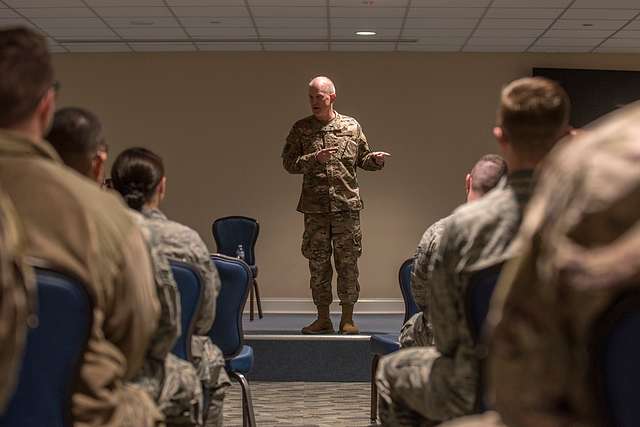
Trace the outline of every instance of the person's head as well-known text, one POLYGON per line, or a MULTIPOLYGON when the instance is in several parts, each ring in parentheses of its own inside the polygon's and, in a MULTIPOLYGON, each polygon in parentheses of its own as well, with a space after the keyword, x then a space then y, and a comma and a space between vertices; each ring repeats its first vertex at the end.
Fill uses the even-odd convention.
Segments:
POLYGON ((495 187, 503 176, 507 174, 508 170, 506 161, 500 156, 493 154, 488 154, 480 158, 466 177, 465 182, 467 197, 467 202, 471 202, 480 198, 495 187))
POLYGON ((108 150, 101 123, 97 116, 88 110, 72 107, 59 109, 55 114, 51 128, 46 138, 54 147, 66 165, 101 184, 104 180, 105 170, 108 150))
POLYGON ((501 147, 510 170, 534 168, 545 156, 549 152, 556 142, 569 133, 571 129, 569 125, 570 103, 568 95, 557 83, 542 77, 517 79, 506 86, 502 91, 497 116, 497 124, 493 132, 501 147))
POLYGON ((331 119, 333 112, 333 107, 336 97, 336 92, 334 84, 329 78, 322 76, 317 76, 309 82, 309 100, 313 115, 320 121, 327 121, 331 119))
POLYGON ((148 149, 138 147, 128 149, 119 154, 114 163, 111 170, 112 187, 121 194, 129 207, 139 211, 144 207, 157 208, 164 197, 166 190, 166 180, 162 158, 148 149))
POLYGON ((0 128, 20 132, 32 139, 39 140, 44 136, 50 124, 55 108, 55 96, 53 67, 45 38, 41 35, 29 29, 23 28, 0 29, 0 128))

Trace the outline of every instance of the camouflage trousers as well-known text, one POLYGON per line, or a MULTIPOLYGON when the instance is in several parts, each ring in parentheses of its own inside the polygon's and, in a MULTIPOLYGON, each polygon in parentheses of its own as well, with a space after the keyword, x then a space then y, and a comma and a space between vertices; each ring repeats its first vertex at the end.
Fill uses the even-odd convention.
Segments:
POLYGON ((119 397, 116 418, 120 421, 116 424, 122 427, 165 427, 163 416, 151 397, 141 386, 131 383, 127 383, 124 387, 119 397))
POLYGON ((402 326, 399 338, 399 341, 402 348, 433 346, 434 342, 431 324, 427 319, 424 312, 419 312, 413 316, 402 326))
POLYGON ((310 278, 310 285, 315 306, 325 306, 330 305, 333 299, 332 292, 332 283, 333 271, 331 263, 332 249, 334 254, 334 261, 337 274, 337 291, 341 304, 355 304, 358 299, 360 289, 358 279, 359 274, 357 262, 362 252, 359 211, 346 211, 323 214, 304 214, 304 221, 305 226, 302 244, 302 254, 309 260, 310 278))
POLYGON ((203 423, 202 409, 203 403, 202 386, 195 369, 191 363, 180 359, 173 354, 169 354, 162 362, 151 359, 146 361, 140 374, 134 379, 134 383, 153 397, 161 411, 164 415, 168 426, 200 427, 203 423))
POLYGON ((221 350, 213 344, 208 336, 204 336, 194 335, 192 342, 192 354, 195 367, 199 378, 202 383, 204 393, 206 393, 205 400, 209 402, 208 408, 203 408, 206 412, 206 419, 205 426, 216 427, 222 426, 223 416, 223 403, 227 388, 232 385, 225 369, 225 361, 221 350))
MULTIPOLYGON (((379 415, 384 426, 432 426, 441 423, 428 417, 430 411, 427 402, 432 401, 438 385, 432 382, 430 376, 434 363, 439 356, 439 352, 432 347, 420 347, 416 348, 404 349, 381 358, 376 375, 376 381, 379 393, 379 415), (428 393, 433 395, 428 397, 428 393)), ((442 396, 443 400, 450 396, 442 396)))

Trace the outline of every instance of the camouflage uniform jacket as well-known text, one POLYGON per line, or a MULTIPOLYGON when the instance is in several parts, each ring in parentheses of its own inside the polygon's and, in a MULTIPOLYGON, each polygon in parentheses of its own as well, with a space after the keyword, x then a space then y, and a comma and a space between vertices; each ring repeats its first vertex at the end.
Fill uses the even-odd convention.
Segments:
POLYGON ((0 413, 2 413, 14 389, 20 367, 28 327, 27 323, 31 315, 35 315, 36 296, 33 273, 24 261, 24 236, 16 213, 8 197, 0 190, 0 413))
POLYGON ((429 283, 430 309, 436 348, 440 355, 433 365, 429 380, 436 391, 427 395, 425 411, 432 420, 442 421, 472 413, 475 405, 479 376, 479 366, 471 333, 468 326, 465 308, 466 290, 469 278, 475 272, 503 262, 512 256, 515 249, 511 243, 519 228, 524 208, 529 199, 533 186, 532 171, 516 171, 509 175, 506 186, 495 189, 479 200, 462 206, 453 213, 446 225, 438 251, 435 257, 431 279, 429 283))
POLYGON ((489 379, 496 408, 508 426, 599 426, 607 424, 597 414, 599 406, 594 394, 592 356, 597 353, 592 346, 598 320, 605 310, 625 292, 638 289, 640 282, 640 167, 640 105, 635 104, 610 118, 554 151, 541 171, 540 182, 528 208, 518 240, 522 243, 523 255, 505 266, 492 303, 489 325, 495 325, 489 361, 489 379))
POLYGON ((159 209, 144 209, 143 214, 147 219, 148 227, 158 236, 160 251, 170 260, 182 261, 196 267, 204 282, 204 288, 202 305, 194 326, 194 335, 207 335, 213 324, 216 310, 216 299, 221 285, 218 273, 210 258, 209 250, 196 231, 179 223, 169 220, 159 209))
POLYGON ((363 209, 363 203, 360 197, 356 174, 356 167, 370 171, 382 169, 383 165, 378 165, 372 156, 365 136, 360 125, 355 119, 335 112, 336 116, 331 122, 324 124, 317 120, 313 115, 300 120, 294 124, 287 138, 282 155, 284 168, 291 174, 304 174, 303 178, 302 191, 297 210, 304 213, 326 213, 363 209), (315 160, 315 155, 320 149, 336 147, 337 151, 325 165, 315 160))

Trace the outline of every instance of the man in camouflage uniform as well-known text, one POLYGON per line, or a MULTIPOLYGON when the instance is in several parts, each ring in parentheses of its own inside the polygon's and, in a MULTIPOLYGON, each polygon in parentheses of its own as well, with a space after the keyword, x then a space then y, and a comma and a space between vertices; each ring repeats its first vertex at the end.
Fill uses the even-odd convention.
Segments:
MULTIPOLYGON (((433 333, 428 311, 429 301, 427 290, 431 272, 433 255, 437 252, 442 234, 449 217, 445 217, 436 222, 426 230, 420 242, 415 255, 411 277, 411 288, 414 299, 421 311, 411 317, 402 327, 399 340, 402 347, 428 346, 433 345, 433 333)), ((484 156, 477 162, 466 176, 465 180, 466 198, 467 203, 474 201, 482 197, 499 184, 502 178, 507 172, 506 162, 498 155, 489 154, 484 156)))
POLYGON ((569 131, 569 99, 559 85, 542 78, 524 78, 513 82, 503 89, 498 114, 498 126, 493 129, 509 168, 506 186, 494 190, 480 200, 460 207, 454 212, 445 226, 438 251, 435 256, 429 290, 431 315, 435 340, 435 347, 405 349, 381 359, 377 379, 380 396, 380 415, 384 425, 434 425, 453 418, 473 413, 476 406, 479 377, 479 362, 475 353, 475 347, 465 312, 465 297, 469 278, 473 273, 503 263, 518 251, 512 242, 520 225, 524 208, 529 199, 533 185, 533 170, 561 137, 569 131))
POLYGON ((0 188, 0 414, 9 402, 15 387, 21 363, 29 323, 35 314, 36 298, 33 273, 24 261, 24 236, 16 213, 6 194, 0 188))
MULTIPOLYGON (((202 387, 193 365, 170 353, 180 332, 180 304, 178 291, 167 259, 160 250, 158 236, 153 233, 140 213, 130 210, 134 220, 139 226, 148 245, 153 264, 156 288, 161 310, 158 328, 153 336, 142 368, 133 381, 145 389, 154 399, 165 416, 167 426, 202 426, 202 387)), ((68 107, 57 111, 46 140, 54 147, 66 165, 100 184, 104 181, 105 172, 104 167, 107 160, 107 146, 100 121, 96 115, 89 111, 80 108, 68 107)))
POLYGON ((359 210, 363 208, 356 177, 356 167, 371 171, 383 169, 386 152, 371 152, 361 127, 355 119, 338 113, 333 108, 336 97, 335 87, 327 77, 316 77, 309 84, 309 100, 313 114, 295 123, 288 136, 282 154, 284 168, 291 174, 303 174, 302 192, 297 210, 304 213, 304 232, 301 252, 309 261, 311 289, 314 303, 318 311, 318 319, 301 330, 306 334, 334 333, 329 314, 329 307, 333 299, 331 285, 333 272, 331 264, 332 242, 337 275, 337 287, 342 309, 340 333, 357 334, 359 330, 353 320, 353 308, 359 296, 358 270, 357 261, 362 252, 359 210))

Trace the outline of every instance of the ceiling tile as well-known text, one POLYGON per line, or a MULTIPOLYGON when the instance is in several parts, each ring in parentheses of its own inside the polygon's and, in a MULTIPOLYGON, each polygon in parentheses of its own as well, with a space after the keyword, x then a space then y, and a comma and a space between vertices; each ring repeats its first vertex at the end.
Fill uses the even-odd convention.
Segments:
POLYGON ((9 9, 0 9, 0 18, 15 18, 20 16, 13 11, 9 9))
POLYGON ((510 29, 539 29, 543 30, 547 28, 552 24, 553 20, 549 19, 488 19, 484 18, 479 24, 478 28, 510 29))
POLYGON ((588 46, 593 47, 597 45, 602 42, 603 38, 562 38, 546 37, 542 37, 537 41, 536 45, 539 46, 588 46))
POLYGON ((640 20, 634 20, 625 27, 625 29, 632 30, 640 30, 640 20))
POLYGON ((90 7, 138 7, 161 6, 166 6, 162 0, 85 0, 86 4, 90 7))
POLYGON ((100 18, 95 17, 93 18, 33 18, 32 22, 40 27, 44 29, 61 28, 106 28, 106 26, 100 18))
POLYGON ((30 28, 34 28, 34 25, 25 19, 21 18, 0 18, 0 27, 4 27, 25 26, 30 28))
POLYGON ((615 32, 612 30, 555 30, 551 29, 545 33, 544 37, 561 38, 605 38, 609 36, 615 32))
POLYGON ((143 43, 130 43, 131 48, 136 52, 177 52, 192 51, 196 51, 196 48, 193 43, 160 43, 147 42, 143 43))
POLYGON ((59 18, 82 17, 95 17, 95 14, 88 8, 64 7, 66 8, 19 8, 15 10, 27 18, 59 18))
POLYGON ((636 38, 613 38, 605 41, 602 46, 605 47, 640 47, 640 39, 636 38))
POLYGON ((215 27, 219 28, 238 27, 249 27, 253 26, 253 23, 249 17, 211 17, 204 16, 200 17, 181 17, 177 19, 185 26, 192 27, 215 27))
POLYGON ((530 52, 553 53, 583 52, 590 52, 593 47, 577 46, 533 46, 527 51, 530 52))
POLYGON ((256 25, 260 28, 327 28, 327 20, 324 18, 288 18, 266 17, 255 17, 256 25))
POLYGON ((261 51, 262 49, 261 44, 256 42, 213 42, 202 42, 196 44, 199 50, 204 51, 261 51))
POLYGON ((406 7, 408 3, 408 0, 329 0, 330 6, 347 7, 373 8, 384 7, 406 7))
POLYGON ((631 10, 633 9, 579 9, 571 8, 562 15, 562 19, 614 19, 621 20, 633 18, 640 10, 640 9, 631 10))
POLYGON ((67 53, 67 49, 62 46, 49 46, 49 48, 48 48, 50 53, 67 53))
POLYGON ((564 9, 557 8, 553 9, 533 8, 491 8, 486 12, 485 18, 510 18, 533 19, 553 19, 557 17, 562 13, 564 9))
MULTIPOLYGON (((347 29, 341 28, 332 28, 331 31, 332 38, 351 38, 364 40, 387 39, 397 39, 400 35, 400 29, 375 29, 377 34, 374 36, 360 36, 356 35, 354 30, 347 29)), ((368 28, 364 28, 361 30, 365 30, 368 28)))
POLYGON ((17 8, 25 8, 56 7, 60 8, 65 7, 84 7, 82 0, 55 0, 55 4, 52 0, 3 0, 4 3, 10 7, 17 8))
POLYGON ((405 43, 401 43, 397 46, 399 51, 405 51, 409 52, 413 51, 432 52, 458 52, 463 45, 429 45, 419 44, 405 43))
POLYGON ((639 5, 637 0, 609 0, 605 1, 599 0, 576 0, 572 7, 573 8, 595 8, 614 9, 618 8, 627 9, 638 8, 639 5))
POLYGON ((413 0, 411 4, 414 7, 450 7, 455 8, 466 7, 486 7, 492 2, 489 0, 413 0))
POLYGON ((266 29, 260 29, 259 32, 261 38, 276 39, 324 39, 328 38, 328 33, 327 29, 316 29, 312 28, 306 29, 300 29, 282 28, 278 29, 274 28, 270 28, 266 29))
POLYGON ((271 43, 265 42, 263 44, 266 51, 295 51, 299 52, 314 51, 328 51, 328 43, 271 43))
POLYGON ((162 27, 180 27, 179 22, 174 18, 165 17, 163 18, 128 18, 119 17, 115 18, 105 18, 105 20, 112 28, 139 28, 162 27))
POLYGON ((126 39, 131 39, 135 40, 142 39, 166 39, 168 40, 185 39, 189 38, 185 31, 180 28, 122 28, 115 30, 119 35, 126 39))
POLYGON ((62 44, 69 52, 78 53, 105 52, 131 52, 130 48, 124 43, 73 43, 69 44, 62 44))
POLYGON ((155 17, 172 17, 171 11, 165 7, 102 7, 100 8, 94 8, 95 12, 102 17, 106 18, 117 17, 140 17, 144 18, 155 17))
POLYGON ((428 37, 439 38, 460 37, 464 38, 468 37, 471 33, 472 29, 405 29, 402 33, 402 37, 428 37))
POLYGON ((420 8, 412 7, 409 12, 408 17, 415 18, 425 17, 428 18, 480 18, 486 9, 484 8, 420 8))
POLYGON ((411 37, 403 36, 403 39, 411 39, 416 38, 417 40, 416 44, 427 45, 451 45, 462 46, 466 41, 468 37, 448 37, 450 38, 434 37, 425 36, 419 37, 411 37))
POLYGON ((336 18, 332 17, 330 20, 332 28, 348 28, 352 29, 361 28, 402 28, 402 18, 336 18))
POLYGON ((186 30, 192 37, 199 38, 228 39, 256 38, 257 36, 253 27, 241 28, 214 28, 194 27, 196 28, 187 27, 186 30))
POLYGON ((359 51, 363 52, 374 51, 391 51, 395 50, 395 43, 331 43, 331 51, 359 51))
POLYGON ((552 29, 569 29, 574 30, 578 29, 599 30, 616 30, 625 25, 629 21, 625 20, 600 20, 596 19, 588 20, 577 20, 559 19, 552 27, 552 29))
POLYGON ((640 38, 640 29, 638 30, 623 30, 615 34, 614 38, 640 38))
POLYGON ((50 36, 60 40, 103 40, 118 39, 118 36, 111 30, 107 28, 55 28, 47 30, 47 32, 50 36))
POLYGON ((478 21, 477 19, 464 19, 442 18, 407 18, 405 24, 405 28, 414 29, 472 29, 475 27, 478 21))
POLYGON ((251 10, 254 17, 325 17, 327 11, 326 7, 292 7, 288 8, 284 7, 252 7, 251 10))
POLYGON ((535 41, 535 37, 515 37, 511 38, 493 37, 473 37, 468 40, 467 45, 470 46, 522 46, 526 47, 535 41))
POLYGON ((603 46, 596 49, 595 52, 600 53, 640 53, 640 46, 634 47, 630 46, 626 47, 605 47, 603 46))
POLYGON ((167 5, 172 6, 226 6, 245 7, 245 3, 244 0, 165 0, 167 5))
POLYGON ((199 7, 175 6, 171 8, 178 17, 249 17, 246 7, 199 7))
POLYGON ((492 7, 503 8, 565 8, 570 5, 572 0, 494 0, 492 7))
POLYGON ((506 38, 515 37, 537 37, 545 31, 541 29, 498 29, 482 28, 478 28, 474 33, 474 37, 502 37, 506 38))
POLYGON ((1 1, 0 2, 0 9, 7 8, 7 5, 5 4, 1 1))
POLYGON ((523 52, 526 47, 518 46, 511 46, 497 45, 493 46, 487 45, 488 46, 478 45, 468 46, 470 45, 464 47, 463 52, 483 52, 488 53, 499 52, 510 53, 523 52))
POLYGON ((326 7, 326 0, 248 0, 249 4, 253 7, 257 6, 278 7, 302 7, 307 6, 326 7))
POLYGON ((368 7, 370 8, 347 7, 331 7, 329 14, 332 18, 336 17, 338 18, 342 17, 359 18, 404 18, 406 12, 406 8, 397 8, 393 7, 383 8, 376 8, 368 7))

